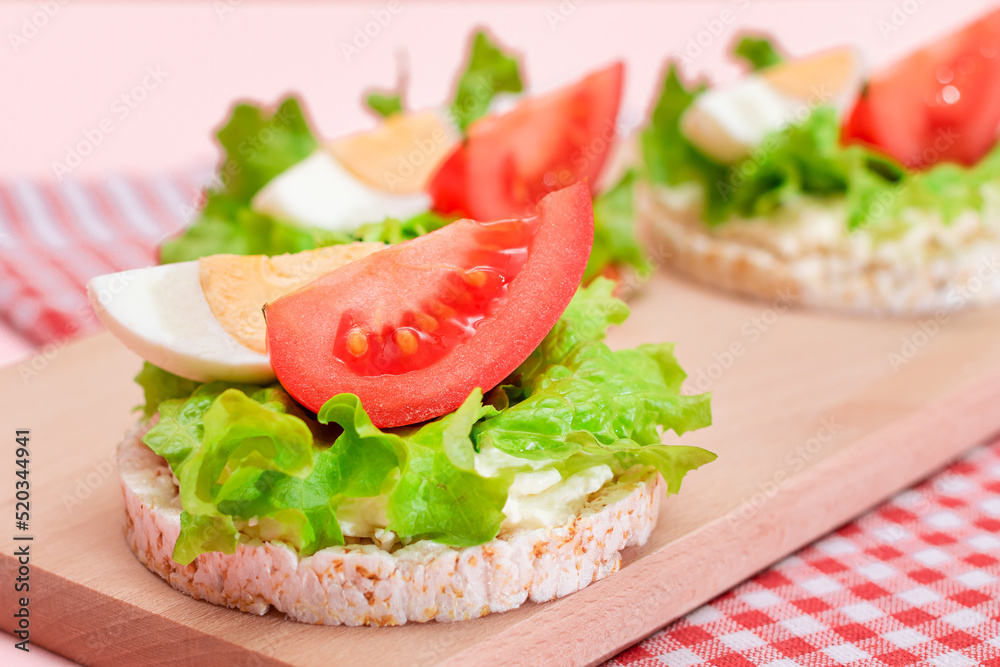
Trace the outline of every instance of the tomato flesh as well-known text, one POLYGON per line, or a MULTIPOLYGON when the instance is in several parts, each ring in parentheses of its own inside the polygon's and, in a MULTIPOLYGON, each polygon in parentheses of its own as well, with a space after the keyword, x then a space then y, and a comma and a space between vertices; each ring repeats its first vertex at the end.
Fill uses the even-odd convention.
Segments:
POLYGON ((331 397, 339 393, 356 393, 376 427, 391 427, 419 422, 455 410, 475 387, 489 391, 512 372, 534 350, 561 315, 582 279, 593 241, 593 215, 588 187, 580 183, 543 197, 533 217, 484 222, 462 219, 431 233, 357 260, 266 306, 268 352, 279 382, 305 407, 315 412, 331 397))
POLYGON ((842 134, 844 143, 861 142, 879 149, 910 168, 923 169, 945 160, 970 165, 982 158, 996 143, 1000 119, 1000 10, 996 10, 966 27, 911 55, 872 77, 846 119, 842 134))
POLYGON ((342 313, 334 348, 335 356, 355 372, 362 375, 397 374, 425 368, 439 359, 452 348, 473 336, 479 323, 505 302, 508 284, 522 269, 527 258, 528 245, 535 231, 537 219, 479 223, 470 229, 473 245, 460 258, 456 253, 455 262, 431 267, 396 264, 394 277, 397 282, 430 281, 438 285, 434 294, 416 295, 412 307, 406 303, 393 304, 400 316, 389 319, 367 309, 365 303, 342 313))
POLYGON ((428 187, 436 211, 455 213, 482 220, 519 216, 531 211, 546 194, 582 180, 594 187, 614 143, 624 72, 623 64, 617 63, 586 77, 577 83, 549 94, 524 100, 508 113, 480 118, 468 126, 466 140, 457 147, 433 177, 428 187))

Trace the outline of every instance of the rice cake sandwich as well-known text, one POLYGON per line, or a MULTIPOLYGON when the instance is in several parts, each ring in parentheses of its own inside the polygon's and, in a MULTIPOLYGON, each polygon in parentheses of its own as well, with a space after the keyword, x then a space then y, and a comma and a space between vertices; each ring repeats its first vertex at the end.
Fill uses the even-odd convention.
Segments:
POLYGON ((119 447, 118 462, 125 502, 127 541, 139 560, 178 590, 202 600, 262 615, 272 606, 294 620, 317 624, 381 625, 468 619, 570 594, 619 570, 622 549, 645 542, 657 520, 662 494, 678 492, 684 474, 716 458, 698 447, 661 444, 662 430, 684 433, 711 424, 709 395, 680 395, 684 374, 666 342, 613 351, 603 341, 607 327, 623 323, 629 311, 604 277, 580 288, 595 231, 589 187, 580 183, 545 196, 531 215, 488 223, 464 219, 398 245, 349 244, 276 257, 227 255, 99 277, 88 288, 99 318, 147 363, 136 379, 145 391, 144 415, 119 447))
POLYGON ((716 87, 686 85, 672 64, 641 141, 645 175, 637 205, 642 219, 662 243, 669 267, 702 283, 747 296, 795 302, 808 307, 866 315, 909 315, 944 311, 1000 300, 1000 207, 1000 147, 996 147, 1000 115, 1000 51, 1000 10, 866 78, 860 57, 845 47, 797 59, 783 56, 764 39, 745 37, 736 48, 752 70, 733 84, 716 87))

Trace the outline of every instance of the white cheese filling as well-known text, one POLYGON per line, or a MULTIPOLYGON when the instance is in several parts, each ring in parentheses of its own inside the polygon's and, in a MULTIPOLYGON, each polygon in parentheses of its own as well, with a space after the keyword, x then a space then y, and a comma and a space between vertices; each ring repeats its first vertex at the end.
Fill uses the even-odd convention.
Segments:
POLYGON ((939 211, 907 207, 893 217, 854 229, 848 227, 844 198, 821 199, 803 196, 782 205, 769 215, 747 218, 735 216, 716 226, 707 226, 702 217, 703 190, 698 184, 689 183, 676 187, 651 186, 640 201, 643 217, 648 220, 679 268, 706 281, 734 291, 767 298, 777 295, 808 306, 867 314, 936 314, 972 305, 986 305, 1000 300, 1000 187, 982 186, 983 205, 947 221, 939 211), (716 275, 734 275, 737 266, 741 278, 758 275, 747 286, 717 282, 716 275))
POLYGON ((702 220, 702 192, 700 186, 690 183, 671 188, 657 187, 654 192, 657 202, 672 214, 674 220, 681 221, 715 239, 735 241, 759 248, 783 259, 800 259, 815 255, 836 256, 855 266, 877 263, 927 266, 938 260, 964 257, 976 244, 985 243, 994 246, 1000 238, 1000 187, 984 187, 982 193, 986 203, 982 210, 967 210, 948 222, 936 211, 908 207, 894 220, 884 220, 870 226, 853 230, 848 227, 846 219, 846 204, 842 198, 819 199, 803 196, 784 204, 770 215, 751 218, 734 217, 719 226, 707 227, 702 220))
MULTIPOLYGON (((589 497, 613 478, 613 472, 609 466, 602 464, 588 468, 563 478, 560 472, 552 467, 554 460, 535 461, 511 456, 486 444, 475 456, 475 472, 483 477, 494 477, 507 472, 516 471, 508 493, 508 498, 503 510, 505 517, 501 530, 508 532, 520 529, 548 528, 563 525, 582 510, 589 497)), ((343 535, 358 538, 370 538, 388 548, 394 537, 387 530, 388 520, 386 512, 387 496, 381 495, 376 497, 347 499, 337 507, 337 519, 343 535)))

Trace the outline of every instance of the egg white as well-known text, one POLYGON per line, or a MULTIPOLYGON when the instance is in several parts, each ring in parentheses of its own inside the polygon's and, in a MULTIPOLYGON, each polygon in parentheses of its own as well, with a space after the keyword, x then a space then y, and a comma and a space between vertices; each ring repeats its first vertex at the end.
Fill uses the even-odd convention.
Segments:
POLYGON ((219 380, 238 382, 265 383, 275 379, 268 357, 244 347, 224 329, 212 313, 201 286, 198 261, 191 261, 139 269, 96 277, 87 284, 88 295, 99 320, 131 350, 146 360, 176 375, 200 382, 219 380))
POLYGON ((427 211, 431 205, 430 197, 424 193, 400 194, 375 188, 361 181, 325 149, 317 149, 313 154, 273 178, 253 198, 251 208, 278 218, 331 231, 352 232, 365 223, 380 222, 387 217, 405 219, 427 211))

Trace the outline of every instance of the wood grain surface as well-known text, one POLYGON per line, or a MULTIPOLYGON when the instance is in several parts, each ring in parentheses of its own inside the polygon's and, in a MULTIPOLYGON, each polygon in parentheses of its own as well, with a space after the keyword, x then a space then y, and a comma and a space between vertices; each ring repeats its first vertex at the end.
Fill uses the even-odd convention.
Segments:
MULTIPOLYGON (((628 551, 621 572, 567 598, 473 621, 384 628, 317 627, 288 622, 278 613, 257 617, 199 602, 175 591, 135 560, 123 539, 122 499, 112 461, 116 443, 134 420, 141 393, 131 380, 140 361, 106 333, 62 348, 1 372, 6 468, 13 468, 15 429, 31 428, 32 525, 31 598, 32 642, 86 664, 181 664, 218 662, 231 665, 420 664, 592 664, 613 654, 927 474, 1000 430, 1000 310, 959 313, 934 326, 920 320, 864 320, 787 310, 782 305, 737 300, 659 274, 634 301, 632 318, 610 336, 614 347, 669 339, 688 372, 690 391, 712 389, 716 425, 680 439, 718 452, 719 460, 689 476, 680 495, 667 499, 658 526, 646 546, 628 551)), ((3 481, 0 540, 0 581, 10 582, 16 567, 13 557, 13 470, 3 481)), ((3 583, 0 627, 12 631, 13 590, 3 583)))

